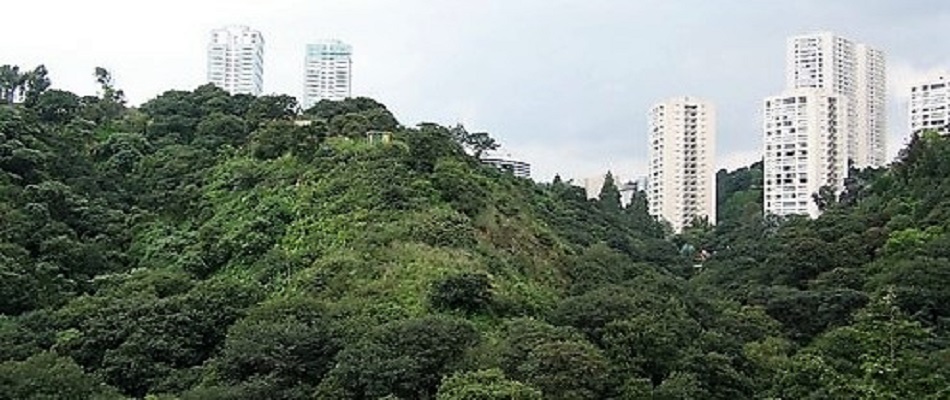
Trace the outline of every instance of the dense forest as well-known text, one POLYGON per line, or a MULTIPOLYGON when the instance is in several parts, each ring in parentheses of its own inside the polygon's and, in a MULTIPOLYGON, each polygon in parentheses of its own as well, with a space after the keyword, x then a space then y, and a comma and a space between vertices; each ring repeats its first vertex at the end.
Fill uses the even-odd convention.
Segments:
POLYGON ((610 179, 596 200, 568 182, 534 183, 480 164, 474 154, 495 145, 489 135, 431 123, 403 126, 385 106, 368 98, 326 101, 301 111, 293 97, 232 95, 207 84, 192 91, 169 91, 137 107, 129 107, 107 71, 97 68, 98 96, 80 96, 52 88, 44 67, 26 71, 3 65, 0 76, 0 399, 435 399, 439 400, 544 399, 949 399, 950 388, 950 138, 927 132, 914 136, 897 161, 885 169, 853 171, 843 194, 815 196, 824 211, 820 219, 765 217, 761 210, 761 164, 719 175, 719 224, 698 223, 677 236, 649 216, 642 194, 625 207, 610 179))

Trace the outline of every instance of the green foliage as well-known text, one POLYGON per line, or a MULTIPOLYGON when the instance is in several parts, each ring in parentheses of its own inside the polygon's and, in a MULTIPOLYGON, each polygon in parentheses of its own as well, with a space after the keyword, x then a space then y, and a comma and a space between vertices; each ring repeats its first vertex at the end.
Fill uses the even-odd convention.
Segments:
POLYGON ((283 120, 291 120, 295 118, 298 113, 298 105, 296 99, 288 95, 268 95, 255 98, 250 104, 246 112, 247 120, 251 122, 253 126, 266 121, 283 120))
POLYGON ((231 385, 253 386, 267 393, 270 398, 293 398, 313 392, 326 373, 332 368, 334 357, 339 349, 339 344, 330 328, 331 322, 322 306, 318 303, 298 300, 288 300, 254 310, 250 316, 232 327, 221 351, 215 362, 222 380, 231 385))
POLYGON ((598 349, 588 343, 582 342, 565 341, 541 344, 534 348, 520 367, 519 372, 529 384, 540 389, 547 399, 579 400, 584 399, 603 398, 609 387, 608 362, 598 349))
POLYGON ((48 352, 37 354, 22 362, 12 362, 0 363, 0 397, 14 399, 118 399, 122 398, 111 388, 105 385, 94 375, 87 374, 71 360, 48 352))
POLYGON ((764 210, 762 206, 763 192, 763 164, 761 160, 751 165, 729 172, 724 169, 717 172, 717 215, 719 224, 739 222, 762 214, 764 210))
POLYGON ((443 381, 439 388, 436 400, 539 400, 543 398, 541 392, 522 383, 506 379, 503 373, 497 369, 491 369, 472 372, 454 374, 443 381))
POLYGON ((436 310, 456 310, 468 313, 475 313, 484 311, 491 307, 492 301, 492 286, 488 275, 479 273, 464 273, 448 276, 433 283, 429 295, 429 301, 436 310))
POLYGON ((570 292, 578 295, 609 284, 629 280, 650 270, 649 266, 635 264, 626 256, 602 243, 598 243, 588 248, 580 255, 573 257, 565 269, 568 276, 571 280, 570 292))
POLYGON ((621 196, 618 188, 613 177, 612 173, 608 171, 605 177, 604 182, 598 196, 599 205, 609 212, 617 212, 622 209, 621 196))
POLYGON ((128 277, 116 277, 119 281, 96 295, 78 299, 60 311, 64 326, 55 348, 69 355, 86 368, 99 371, 106 381, 129 395, 143 396, 153 389, 174 383, 173 377, 176 370, 199 366, 207 360, 224 340, 227 327, 240 317, 245 309, 259 300, 254 287, 238 283, 209 281, 183 292, 180 286, 183 278, 174 276, 154 277, 161 272, 142 272, 128 277), (128 320, 136 320, 137 324, 127 324, 128 320))
POLYGON ((487 151, 492 151, 497 149, 501 146, 485 132, 468 132, 460 123, 450 129, 449 132, 454 141, 472 153, 476 159, 480 159, 483 154, 487 151))
POLYGON ((468 349, 479 341, 479 335, 472 325, 464 321, 442 317, 426 317, 395 322, 379 327, 354 346, 346 349, 341 353, 336 365, 331 372, 331 378, 344 389, 347 398, 379 398, 390 394, 400 398, 430 398, 434 396, 442 377, 456 369, 468 349))
POLYGON ((333 133, 350 137, 362 137, 369 131, 380 131, 391 132, 399 129, 399 123, 389 110, 382 104, 366 97, 357 97, 349 98, 340 101, 322 100, 309 109, 303 112, 303 116, 313 118, 321 122, 329 124, 333 133))

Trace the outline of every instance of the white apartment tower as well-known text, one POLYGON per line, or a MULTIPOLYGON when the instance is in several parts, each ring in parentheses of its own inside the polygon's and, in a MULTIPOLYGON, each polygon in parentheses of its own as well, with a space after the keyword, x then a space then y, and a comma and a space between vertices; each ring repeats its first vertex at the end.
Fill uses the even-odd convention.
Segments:
POLYGON ((651 215, 668 221, 677 233, 697 218, 707 218, 710 223, 716 223, 715 139, 716 135, 716 120, 714 107, 711 103, 690 97, 677 97, 655 104, 649 111, 649 164, 647 196, 651 215))
POLYGON ((208 56, 207 73, 209 82, 233 94, 243 94, 260 95, 263 87, 263 61, 264 41, 260 32, 245 26, 229 26, 224 28, 212 30, 207 52, 208 56))
POLYGON ((777 215, 802 214, 815 217, 820 213, 812 197, 823 186, 830 186, 837 189, 842 189, 848 166, 847 152, 847 115, 850 109, 849 97, 818 88, 804 88, 790 90, 780 95, 764 99, 764 204, 766 212, 777 215))
POLYGON ((883 166, 886 162, 886 111, 885 107, 886 85, 886 66, 883 53, 864 44, 857 43, 830 32, 821 32, 788 38, 787 46, 786 89, 809 88, 824 88, 832 94, 847 97, 849 105, 845 127, 847 134, 847 158, 858 168, 883 166))
POLYGON ((322 99, 335 100, 342 100, 351 96, 352 62, 351 63, 352 47, 338 40, 328 40, 306 45, 306 51, 304 71, 303 109, 310 108, 322 99))
POLYGON ((939 75, 921 82, 911 87, 909 111, 909 127, 911 132, 917 132, 923 130, 933 130, 945 135, 950 133, 950 83, 945 75, 939 75))

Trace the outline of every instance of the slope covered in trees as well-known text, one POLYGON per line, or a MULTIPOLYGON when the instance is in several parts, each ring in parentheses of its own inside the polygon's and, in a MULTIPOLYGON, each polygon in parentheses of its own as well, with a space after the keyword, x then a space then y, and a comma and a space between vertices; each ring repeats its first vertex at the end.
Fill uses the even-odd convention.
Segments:
POLYGON ((97 71, 101 96, 87 98, 43 87, 25 103, 0 106, 0 398, 313 399, 667 399, 947 397, 947 231, 950 145, 945 137, 927 136, 913 141, 893 169, 861 173, 819 220, 775 220, 740 211, 716 227, 699 227, 674 238, 647 215, 643 195, 622 208, 616 187, 608 183, 598 199, 588 200, 582 189, 558 181, 541 185, 488 168, 466 153, 494 145, 487 135, 429 123, 405 127, 382 104, 364 98, 322 103, 301 112, 292 96, 232 96, 212 86, 167 92, 137 108, 127 108, 106 71, 97 71), (693 269, 692 255, 679 252, 685 243, 714 252, 700 272, 693 269))

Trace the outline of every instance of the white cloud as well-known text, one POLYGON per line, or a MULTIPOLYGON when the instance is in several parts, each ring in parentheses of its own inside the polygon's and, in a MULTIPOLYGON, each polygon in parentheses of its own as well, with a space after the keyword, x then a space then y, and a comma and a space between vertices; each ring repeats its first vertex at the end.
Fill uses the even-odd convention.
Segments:
POLYGON ((891 61, 888 67, 888 91, 891 95, 892 100, 902 105, 906 105, 910 95, 909 88, 914 84, 941 74, 946 74, 950 65, 950 60, 946 63, 940 65, 923 67, 911 64, 904 60, 891 61))

